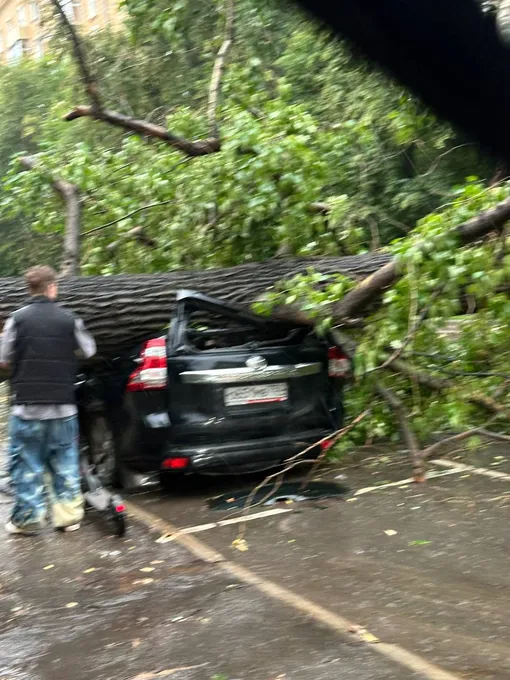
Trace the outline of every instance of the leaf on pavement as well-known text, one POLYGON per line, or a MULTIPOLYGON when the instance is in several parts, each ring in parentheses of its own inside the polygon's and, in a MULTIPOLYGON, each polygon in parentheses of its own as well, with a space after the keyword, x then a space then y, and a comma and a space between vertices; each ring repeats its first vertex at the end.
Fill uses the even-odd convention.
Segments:
POLYGON ((232 547, 242 552, 245 552, 249 550, 248 545, 246 540, 242 538, 236 538, 232 543, 232 547))
POLYGON ((431 543, 431 541, 425 540, 415 540, 417 541, 412 541, 407 545, 412 546, 416 546, 427 545, 431 543))

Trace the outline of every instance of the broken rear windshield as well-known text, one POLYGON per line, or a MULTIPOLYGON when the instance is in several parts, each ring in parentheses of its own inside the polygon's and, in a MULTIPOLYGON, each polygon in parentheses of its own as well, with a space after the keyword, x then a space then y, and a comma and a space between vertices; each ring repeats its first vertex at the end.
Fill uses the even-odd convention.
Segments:
POLYGON ((310 328, 303 326, 293 326, 289 324, 276 322, 253 314, 247 310, 238 309, 233 306, 203 295, 183 291, 178 297, 179 310, 178 315, 182 343, 197 351, 202 351, 235 348, 255 348, 274 345, 297 344, 310 334, 310 328))

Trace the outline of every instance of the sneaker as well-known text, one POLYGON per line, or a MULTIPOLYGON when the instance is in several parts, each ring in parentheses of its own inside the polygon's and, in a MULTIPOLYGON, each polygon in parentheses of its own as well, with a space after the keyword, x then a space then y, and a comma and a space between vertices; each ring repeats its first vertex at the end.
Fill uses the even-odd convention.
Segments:
POLYGON ((5 525, 5 529, 8 534, 13 535, 33 536, 37 534, 35 531, 26 530, 19 527, 14 524, 10 521, 5 525))
POLYGON ((69 525, 64 527, 56 527, 56 530, 60 532, 68 533, 78 531, 81 527, 80 523, 76 523, 76 524, 69 525))

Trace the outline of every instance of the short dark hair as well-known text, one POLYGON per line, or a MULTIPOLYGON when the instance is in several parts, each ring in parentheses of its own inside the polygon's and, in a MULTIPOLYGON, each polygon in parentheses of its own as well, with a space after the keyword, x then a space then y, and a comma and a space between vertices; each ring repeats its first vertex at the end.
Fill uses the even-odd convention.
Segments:
POLYGON ((41 295, 45 295, 49 286, 57 282, 57 275, 55 271, 52 267, 44 265, 38 265, 27 270, 24 277, 29 292, 31 296, 41 295))

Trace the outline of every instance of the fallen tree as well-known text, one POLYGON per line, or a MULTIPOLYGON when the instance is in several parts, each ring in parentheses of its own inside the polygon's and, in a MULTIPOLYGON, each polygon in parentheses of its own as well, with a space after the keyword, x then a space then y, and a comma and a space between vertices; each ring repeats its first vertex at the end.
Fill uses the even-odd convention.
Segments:
MULTIPOLYGON (((381 267, 361 281, 340 300, 331 304, 327 310, 327 315, 333 319, 336 324, 341 325, 351 318, 363 315, 369 306, 374 304, 384 291, 391 287, 405 272, 397 259, 388 257, 385 263, 381 262, 381 267)), ((492 232, 500 232, 510 217, 510 199, 506 199, 496 206, 465 222, 453 228, 449 233, 458 247, 475 243, 485 237, 492 232)), ((289 320, 296 317, 297 311, 292 307, 274 307, 274 316, 283 320, 289 320)), ((422 250, 433 250, 434 244, 424 241, 421 245, 422 250)), ((300 311, 299 320, 303 322, 307 321, 306 316, 300 311)), ((307 320, 311 323, 315 322, 315 318, 307 320)))
MULTIPOLYGON (((305 272, 311 266, 326 274, 341 273, 359 280, 379 269, 389 260, 386 255, 371 254, 358 257, 302 259, 276 259, 262 263, 243 265, 227 269, 215 269, 199 271, 181 271, 158 275, 95 277, 79 277, 62 280, 60 297, 63 304, 81 317, 95 337, 98 345, 98 353, 105 356, 111 356, 130 348, 164 329, 168 324, 175 305, 175 294, 178 289, 194 289, 236 304, 248 305, 257 299, 262 293, 281 279, 305 272)), ((23 280, 18 278, 0 278, 0 322, 2 326, 9 314, 24 303, 26 295, 23 280)))
MULTIPOLYGON (((313 324, 326 320, 338 326, 351 327, 356 318, 372 315, 361 333, 361 354, 366 361, 356 391, 359 405, 348 404, 350 416, 363 411, 362 425, 368 438, 395 435, 394 430, 381 428, 377 408, 388 421, 398 424, 403 439, 412 455, 415 479, 423 480, 423 463, 431 451, 422 447, 430 433, 416 427, 422 405, 428 409, 438 403, 450 412, 436 420, 442 428, 450 424, 452 403, 463 401, 474 413, 455 418, 468 434, 458 436, 460 440, 485 429, 471 426, 481 418, 477 411, 491 413, 491 420, 508 420, 510 408, 505 402, 506 392, 500 392, 501 404, 495 396, 494 385, 478 385, 461 393, 457 379, 442 379, 433 374, 421 380, 423 366, 411 364, 411 371, 398 370, 419 341, 437 346, 430 328, 422 334, 429 314, 444 320, 452 310, 438 309, 442 297, 458 300, 466 284, 482 271, 468 268, 464 283, 456 272, 466 266, 451 256, 455 251, 473 252, 484 249, 491 255, 481 267, 504 267, 506 249, 505 222, 510 219, 510 198, 477 215, 475 214, 509 194, 493 195, 492 202, 483 203, 484 188, 473 202, 475 208, 463 206, 453 215, 446 210, 439 216, 440 228, 420 231, 421 226, 394 248, 396 258, 376 253, 357 258, 324 258, 312 260, 279 259, 227 269, 175 272, 162 275, 69 279, 62 282, 62 301, 84 319, 97 340, 100 354, 110 357, 130 348, 166 327, 173 311, 176 289, 192 288, 230 302, 248 305, 279 281, 291 279, 273 315, 283 319, 313 324), (350 279, 347 283, 337 278, 331 299, 320 298, 319 304, 300 305, 292 288, 292 276, 306 274, 309 266, 322 274, 341 274, 350 279), (372 314, 382 300, 386 306, 379 314, 372 314), (382 358, 380 350, 386 345, 390 349, 382 358), (385 317, 393 315, 392 328, 385 317), (500 249, 496 259, 491 249, 500 249), (391 303, 393 293, 398 303, 391 303), (377 371, 375 382, 370 376, 377 371)), ((58 1, 52 0, 71 39, 82 80, 89 98, 89 105, 77 107, 65 118, 90 117, 139 135, 161 140, 184 155, 180 162, 196 156, 216 153, 221 149, 217 112, 222 73, 233 37, 234 7, 231 0, 225 1, 225 33, 223 43, 216 56, 209 91, 208 121, 209 137, 198 142, 177 137, 167 129, 107 109, 86 59, 78 36, 58 1)), ((23 301, 24 295, 21 280, 0 280, 0 322, 23 301)), ((139 207, 80 234, 89 237, 156 204, 139 207)), ((137 227, 124 237, 142 240, 151 248, 157 241, 137 227)), ((316 201, 309 209, 321 215, 329 214, 328 204, 316 201)), ((464 203, 468 203, 477 190, 471 181, 464 203)), ((210 225, 215 226, 217 208, 211 207, 210 225)), ((380 242, 376 227, 372 244, 380 242)), ((325 286, 325 279, 319 276, 317 287, 325 286)), ((173 202, 167 197, 159 205, 173 202)), ((119 239, 109 246, 118 248, 119 239)), ((263 236, 254 228, 257 238, 263 236)), ((500 291, 494 285, 490 292, 500 291)), ((488 296, 482 291, 480 299, 488 296)))

